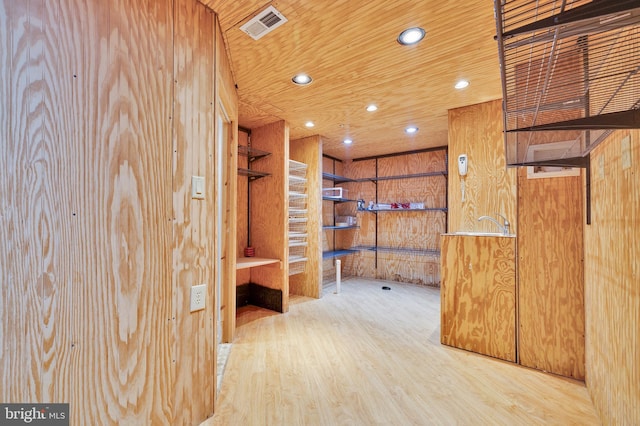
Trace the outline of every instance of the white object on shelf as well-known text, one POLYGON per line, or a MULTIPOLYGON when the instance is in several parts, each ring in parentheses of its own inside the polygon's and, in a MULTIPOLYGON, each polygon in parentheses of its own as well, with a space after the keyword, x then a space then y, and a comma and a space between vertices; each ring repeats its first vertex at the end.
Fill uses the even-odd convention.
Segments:
POLYGON ((346 198, 347 196, 348 191, 344 188, 340 187, 331 187, 327 188, 323 188, 322 191, 322 196, 328 198, 333 198, 337 199, 346 198))

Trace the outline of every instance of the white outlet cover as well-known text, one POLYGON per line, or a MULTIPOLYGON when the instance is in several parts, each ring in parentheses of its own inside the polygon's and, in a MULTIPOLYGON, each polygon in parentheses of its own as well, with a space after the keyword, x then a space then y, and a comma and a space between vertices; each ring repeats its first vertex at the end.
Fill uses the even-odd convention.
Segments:
POLYGON ((202 284, 200 285, 196 285, 191 287, 190 299, 190 311, 192 312, 200 310, 205 309, 206 289, 206 284, 202 284))

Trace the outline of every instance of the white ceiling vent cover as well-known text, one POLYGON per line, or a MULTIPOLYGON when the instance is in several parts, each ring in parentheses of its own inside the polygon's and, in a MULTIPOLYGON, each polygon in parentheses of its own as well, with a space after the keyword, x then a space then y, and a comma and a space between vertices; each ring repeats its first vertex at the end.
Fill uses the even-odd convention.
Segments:
POLYGON ((269 7, 241 26, 240 29, 249 35, 255 40, 259 39, 283 24, 287 22, 287 19, 277 10, 272 6, 269 7))

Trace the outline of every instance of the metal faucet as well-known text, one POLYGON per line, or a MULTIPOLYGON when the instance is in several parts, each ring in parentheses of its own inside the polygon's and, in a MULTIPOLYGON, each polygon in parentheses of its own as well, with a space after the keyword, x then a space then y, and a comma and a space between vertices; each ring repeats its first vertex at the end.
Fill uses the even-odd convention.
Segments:
POLYGON ((499 217, 502 218, 504 222, 504 225, 499 223, 497 220, 492 217, 488 216, 482 216, 478 218, 478 221, 487 220, 488 220, 496 224, 503 234, 504 235, 509 235, 509 230, 510 224, 508 220, 502 215, 498 213, 494 213, 499 217))

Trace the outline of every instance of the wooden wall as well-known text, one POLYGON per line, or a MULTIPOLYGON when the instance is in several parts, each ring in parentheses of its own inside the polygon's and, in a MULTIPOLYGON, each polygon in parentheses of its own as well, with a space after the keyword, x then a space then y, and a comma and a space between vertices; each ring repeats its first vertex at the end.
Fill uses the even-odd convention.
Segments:
POLYGON ((317 298, 321 297, 322 281, 322 253, 321 246, 322 224, 322 199, 321 195, 322 179, 322 140, 318 135, 289 142, 290 159, 307 164, 307 204, 308 216, 307 231, 308 235, 306 253, 307 260, 304 273, 289 276, 289 293, 317 298))
POLYGON ((584 214, 582 177, 578 176, 527 179, 527 168, 520 168, 518 172, 518 260, 519 361, 523 365, 584 381, 584 329, 583 226, 584 214))
POLYGON ((70 402, 72 424, 196 424, 212 414, 215 394, 214 230, 214 182, 213 155, 216 66, 216 16, 194 0, 154 1, 40 0, 4 0, 0 2, 0 158, 0 362, 0 400, 4 402, 70 402), (207 283, 207 309, 189 313, 189 290, 192 284, 207 283), (190 199, 191 175, 206 177, 206 200, 190 199))
MULTIPOLYGON (((357 212, 355 203, 345 203, 337 206, 336 210, 338 215, 356 216, 359 229, 352 231, 342 231, 337 235, 341 247, 361 246, 371 247, 376 245, 376 219, 377 223, 377 263, 375 251, 362 251, 344 259, 345 274, 366 277, 434 286, 440 286, 440 259, 437 253, 440 248, 440 234, 445 232, 446 211, 427 211, 357 212), (420 252, 431 249, 430 253, 420 252)), ((400 203, 423 202, 426 207, 446 208, 447 177, 443 174, 437 176, 401 179, 379 180, 376 185, 373 181, 352 182, 340 185, 349 190, 349 199, 365 199, 365 206, 371 201, 381 203, 400 203)), ((348 162, 344 165, 345 175, 353 180, 378 177, 390 177, 432 172, 444 172, 447 168, 446 149, 348 162)))
POLYGON ((251 137, 252 147, 264 151, 271 152, 269 156, 255 162, 252 169, 270 173, 270 176, 258 179, 251 183, 250 213, 251 217, 251 242, 255 250, 256 257, 280 259, 280 267, 271 265, 251 269, 251 281, 262 286, 283 291, 283 312, 288 312, 288 220, 286 203, 288 199, 286 195, 288 191, 289 129, 285 121, 279 121, 252 130, 251 137))
POLYGON ((449 110, 449 209, 448 232, 472 231, 497 232, 496 226, 488 221, 477 222, 478 216, 487 215, 495 217, 495 213, 501 213, 511 222, 511 233, 517 233, 516 218, 516 184, 517 180, 516 169, 507 169, 505 159, 501 100, 496 100, 480 104, 449 110), (468 174, 462 179, 458 173, 457 159, 460 154, 468 154, 468 174), (461 196, 461 181, 465 181, 465 202, 461 196))
POLYGON ((591 155, 592 224, 585 226, 586 380, 589 391, 602 421, 606 424, 640 424, 640 303, 640 190, 640 130, 616 132, 594 149, 591 155))
POLYGON ((516 362, 516 242, 514 237, 489 237, 444 235, 442 244, 443 265, 441 295, 441 343, 513 362, 516 362))
MULTIPOLYGON (((238 176, 237 183, 237 200, 236 227, 237 231, 236 240, 236 257, 244 257, 244 250, 248 244, 248 191, 249 181, 247 177, 243 176, 238 176)), ((250 282, 250 269, 241 269, 236 271, 236 285, 242 285, 250 282)), ((242 146, 248 146, 249 138, 249 134, 243 131, 238 131, 238 144, 242 146)), ((238 167, 247 169, 249 162, 247 156, 238 156, 238 167)))
POLYGON ((461 230, 472 231, 498 231, 490 222, 477 223, 477 217, 484 215, 495 216, 495 212, 504 214, 511 222, 511 232, 517 234, 518 248, 518 352, 520 362, 524 365, 579 379, 584 379, 584 316, 582 223, 583 217, 581 177, 571 177, 540 179, 527 179, 526 169, 505 169, 504 147, 502 138, 501 105, 499 100, 449 111, 450 126, 449 230, 453 232, 461 230), (465 202, 461 200, 461 179, 457 174, 457 156, 462 153, 468 154, 469 162, 468 174, 464 179, 466 190, 465 202))
POLYGON ((216 125, 216 145, 222 141, 220 161, 215 164, 222 164, 220 189, 222 193, 220 197, 222 215, 220 235, 216 231, 215 238, 221 242, 221 249, 218 257, 222 270, 219 278, 221 289, 221 320, 222 342, 228 343, 233 341, 235 329, 235 314, 236 296, 235 285, 236 279, 237 203, 238 133, 238 102, 235 85, 222 31, 218 20, 216 27, 215 44, 215 65, 216 69, 215 100, 216 116, 223 116, 226 122, 223 129, 216 125))

